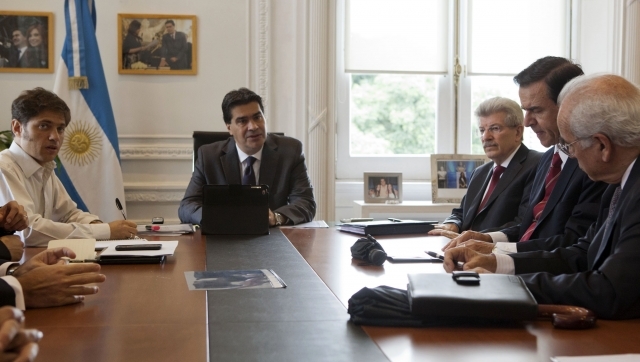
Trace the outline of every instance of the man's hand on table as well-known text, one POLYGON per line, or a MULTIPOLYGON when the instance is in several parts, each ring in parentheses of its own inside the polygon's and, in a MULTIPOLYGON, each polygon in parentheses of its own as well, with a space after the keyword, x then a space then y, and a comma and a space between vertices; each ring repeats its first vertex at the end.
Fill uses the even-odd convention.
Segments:
POLYGON ((455 270, 461 270, 458 266, 458 262, 464 263, 462 270, 475 271, 479 273, 495 273, 497 266, 495 255, 491 254, 482 254, 465 247, 459 247, 455 248, 452 248, 445 251, 444 258, 444 263, 443 265, 445 270, 450 273, 455 270))
POLYGON ((459 244, 461 244, 469 240, 486 241, 484 242, 493 243, 493 241, 488 234, 481 233, 473 231, 467 230, 458 236, 452 239, 446 246, 442 248, 443 251, 460 246, 459 244))
POLYGON ((0 361, 26 362, 35 360, 38 352, 38 343, 42 337, 42 332, 34 329, 23 329, 24 315, 19 309, 10 306, 0 307, 0 361))

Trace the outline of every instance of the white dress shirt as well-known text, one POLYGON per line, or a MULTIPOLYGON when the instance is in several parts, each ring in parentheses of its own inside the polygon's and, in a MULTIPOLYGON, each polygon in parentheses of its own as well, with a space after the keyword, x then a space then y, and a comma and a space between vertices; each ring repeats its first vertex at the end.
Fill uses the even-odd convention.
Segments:
POLYGON ((1 206, 14 199, 25 208, 29 221, 29 227, 18 233, 26 246, 46 246, 49 241, 53 239, 88 238, 101 239, 110 239, 110 226, 104 223, 88 224, 99 219, 98 216, 79 210, 54 172, 56 166, 54 161, 42 166, 24 151, 15 141, 8 149, 0 152, 0 202, 1 206))

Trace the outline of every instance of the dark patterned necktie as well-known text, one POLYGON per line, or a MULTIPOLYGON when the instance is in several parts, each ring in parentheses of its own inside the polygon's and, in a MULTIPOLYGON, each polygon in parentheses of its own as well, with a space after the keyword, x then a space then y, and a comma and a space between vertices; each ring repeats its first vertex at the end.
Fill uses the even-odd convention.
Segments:
POLYGON ((614 216, 615 211, 621 192, 621 188, 622 187, 618 186, 613 194, 609 209, 608 215, 606 223, 606 227, 609 227, 609 225, 612 221, 612 219, 614 216))
POLYGON ((550 168, 545 180, 545 193, 543 199, 539 203, 534 206, 533 211, 534 218, 531 224, 519 241, 528 241, 537 226, 537 223, 556 184, 561 171, 562 161, 558 152, 554 152, 550 168))
POLYGON ((506 168, 500 165, 498 165, 493 169, 493 174, 491 179, 486 193, 477 211, 478 213, 485 207, 501 176, 506 169, 506 168))
POLYGON ((246 158, 246 165, 244 170, 244 174, 242 180, 242 184, 245 185, 255 185, 256 183, 256 179, 254 170, 253 165, 256 159, 252 156, 250 156, 246 158))

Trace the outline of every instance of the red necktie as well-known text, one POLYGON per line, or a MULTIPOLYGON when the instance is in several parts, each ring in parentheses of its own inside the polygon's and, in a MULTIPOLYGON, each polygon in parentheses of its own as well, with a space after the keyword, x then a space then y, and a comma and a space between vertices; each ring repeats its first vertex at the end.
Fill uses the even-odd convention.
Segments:
POLYGON ((533 211, 534 218, 531 224, 522 237, 519 241, 527 241, 531 236, 533 232, 551 194, 557 182, 558 177, 561 171, 562 161, 560 157, 558 152, 555 152, 552 161, 551 166, 545 180, 545 193, 543 199, 539 203, 534 206, 533 211))
POLYGON ((496 186, 502 174, 505 170, 506 168, 500 165, 498 165, 494 168, 492 177, 489 184, 488 189, 477 211, 478 214, 483 208, 484 208, 496 186))

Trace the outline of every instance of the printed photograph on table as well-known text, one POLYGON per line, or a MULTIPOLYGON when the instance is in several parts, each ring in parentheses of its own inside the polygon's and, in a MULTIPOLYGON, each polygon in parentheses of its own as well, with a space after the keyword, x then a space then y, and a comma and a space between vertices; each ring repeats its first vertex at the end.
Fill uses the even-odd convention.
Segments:
POLYGON ((474 169, 485 163, 491 161, 484 155, 478 155, 434 154, 431 158, 432 192, 432 199, 434 203, 459 203, 466 193, 468 186, 470 176, 474 169))
POLYGON ((364 175, 364 199, 366 203, 401 203, 402 199, 402 173, 382 173, 366 172, 364 175))
POLYGON ((118 66, 119 74, 159 74, 192 75, 197 74, 197 37, 196 16, 186 15, 157 15, 135 14, 118 14, 118 47, 119 51, 118 66))
POLYGON ((35 12, 0 11, 0 72, 53 73, 53 13, 35 12))
POLYGON ((185 272, 185 277, 190 290, 214 290, 237 289, 285 288, 287 286, 278 275, 272 269, 255 269, 251 270, 231 270, 189 271, 185 272))

